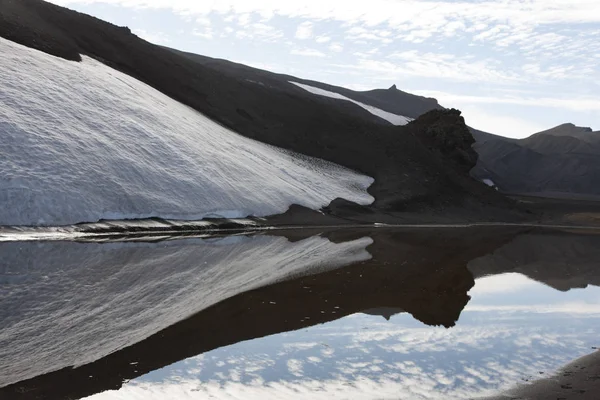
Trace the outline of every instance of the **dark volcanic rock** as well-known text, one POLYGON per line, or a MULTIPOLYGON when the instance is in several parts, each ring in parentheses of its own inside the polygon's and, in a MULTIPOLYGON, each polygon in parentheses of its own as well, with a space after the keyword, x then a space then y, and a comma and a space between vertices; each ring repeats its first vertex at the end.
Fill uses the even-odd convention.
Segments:
POLYGON ((476 142, 466 125, 460 111, 455 109, 448 109, 446 110, 433 110, 424 114, 414 121, 409 124, 409 127, 414 129, 413 134, 419 138, 429 149, 440 154, 455 164, 462 172, 467 173, 476 165, 478 156, 471 146, 476 142))
POLYGON ((563 124, 556 127, 533 135, 525 139, 493 138, 478 139, 475 148, 479 155, 479 161, 471 174, 478 179, 491 179, 501 191, 508 193, 528 194, 548 197, 588 199, 592 200, 600 198, 600 132, 593 132, 589 127, 578 127, 572 124, 563 124))

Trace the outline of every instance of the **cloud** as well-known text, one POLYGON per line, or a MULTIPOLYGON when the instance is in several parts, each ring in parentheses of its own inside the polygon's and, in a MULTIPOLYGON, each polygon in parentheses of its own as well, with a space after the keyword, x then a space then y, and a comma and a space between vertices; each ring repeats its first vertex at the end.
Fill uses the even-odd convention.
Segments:
POLYGON ((249 25, 251 21, 252 17, 250 13, 243 13, 238 16, 237 21, 238 25, 242 26, 243 27, 249 25))
POLYGON ((331 41, 331 37, 327 36, 318 36, 315 41, 318 43, 326 43, 330 41, 331 41))
POLYGON ((302 40, 310 39, 312 37, 313 33, 313 25, 311 22, 305 21, 298 26, 296 30, 295 37, 296 38, 302 40))
MULTIPOLYGON (((513 135, 523 135, 531 129, 546 128, 541 112, 526 122, 512 115, 502 115, 493 106, 502 104, 576 111, 578 116, 564 118, 584 125, 597 125, 600 98, 597 94, 600 87, 600 17, 596 0, 457 0, 436 0, 424 2, 419 0, 352 2, 340 0, 308 0, 301 2, 276 2, 272 0, 225 0, 205 2, 184 0, 50 0, 58 4, 83 8, 95 3, 174 13, 192 24, 186 30, 205 40, 213 40, 212 45, 219 46, 221 38, 279 44, 293 50, 289 54, 311 58, 314 65, 309 70, 299 62, 295 63, 298 75, 344 86, 366 89, 410 80, 410 87, 464 93, 446 97, 445 104, 463 109, 471 124, 482 129, 513 135), (527 87, 531 93, 515 96, 499 92, 506 87, 527 87), (499 93, 495 98, 476 96, 484 83, 489 92, 499 93), (284 31, 276 23, 282 20, 293 29, 284 31)), ((273 49, 262 47, 253 54, 240 56, 255 64, 285 63, 272 57, 273 49)), ((149 34, 150 28, 139 24, 141 36, 153 42, 177 47, 176 40, 149 34)), ((213 55, 238 60, 238 48, 231 53, 231 40, 213 55)), ((292 73, 289 66, 281 65, 276 71, 292 73)), ((199 48, 185 47, 189 51, 204 51, 199 48)))
MULTIPOLYGON (((502 57, 523 58, 539 62, 543 60, 550 64, 540 68, 539 78, 593 80, 600 68, 600 60, 590 55, 600 53, 599 29, 590 24, 600 23, 596 0, 530 0, 526 2, 518 0, 494 1, 427 1, 408 0, 400 2, 377 0, 350 3, 340 0, 308 0, 301 2, 290 2, 227 0, 208 2, 198 2, 191 0, 86 0, 85 4, 94 3, 113 4, 141 9, 170 10, 181 15, 196 16, 198 25, 206 23, 206 18, 218 16, 246 28, 258 17, 263 23, 274 16, 304 20, 296 28, 295 39, 304 40, 314 37, 314 28, 319 24, 338 24, 340 30, 344 29, 344 47, 348 48, 350 44, 363 45, 376 42, 382 45, 401 43, 410 44, 437 43, 458 38, 467 40, 461 46, 469 44, 476 49, 487 49, 485 57, 498 59, 502 57), (488 54, 492 48, 496 54, 488 54)), ((523 73, 513 62, 494 67, 489 77, 494 82, 506 75, 523 73), (512 73, 502 74, 504 70, 512 73)), ((475 67, 484 77, 489 64, 484 58, 475 67)), ((80 0, 54 0, 58 5, 80 4, 80 0)), ((316 43, 325 43, 331 39, 327 36, 319 36, 316 43)), ((441 66, 439 70, 446 70, 448 66, 441 66)))
POLYGON ((260 22, 248 24, 245 28, 239 28, 235 31, 235 35, 237 39, 247 39, 255 41, 271 42, 275 42, 284 37, 284 33, 280 30, 270 25, 260 22))
POLYGON ((306 48, 304 49, 293 49, 290 53, 290 54, 295 55, 309 57, 326 57, 326 54, 322 52, 315 49, 312 49, 306 48))
MULTIPOLYGON (((391 26, 402 23, 428 25, 435 27, 444 27, 448 20, 457 18, 471 25, 474 21, 478 23, 508 22, 512 25, 521 25, 525 24, 540 25, 559 23, 583 23, 600 22, 600 15, 597 11, 597 2, 593 0, 531 0, 527 2, 516 0, 478 2, 462 1, 437 1, 423 2, 415 0, 408 0, 400 2, 392 2, 385 0, 373 0, 366 2, 348 2, 344 0, 307 0, 300 2, 276 2, 272 0, 257 0, 250 2, 243 0, 223 0, 211 2, 198 2, 194 0, 86 0, 86 3, 99 3, 114 4, 139 8, 170 9, 181 13, 204 14, 214 11, 222 13, 258 13, 266 15, 278 15, 321 20, 327 19, 347 22, 361 21, 371 26, 388 22, 391 26)), ((81 0, 52 0, 56 4, 67 5, 81 2, 81 0)))
POLYGON ((192 31, 192 35, 205 39, 209 40, 214 38, 214 36, 212 28, 208 27, 204 27, 203 29, 195 29, 192 31))
POLYGON ((329 45, 329 50, 333 51, 334 52, 342 52, 344 48, 340 43, 333 43, 329 45))
POLYGON ((373 74, 377 80, 392 81, 407 76, 433 78, 462 82, 493 82, 505 84, 514 84, 522 82, 522 78, 517 74, 498 67, 493 59, 483 59, 475 60, 469 57, 459 57, 452 54, 442 53, 424 53, 415 50, 389 54, 385 59, 372 59, 370 54, 362 53, 354 53, 360 57, 355 64, 347 65, 336 64, 336 66, 343 69, 354 69, 373 74))

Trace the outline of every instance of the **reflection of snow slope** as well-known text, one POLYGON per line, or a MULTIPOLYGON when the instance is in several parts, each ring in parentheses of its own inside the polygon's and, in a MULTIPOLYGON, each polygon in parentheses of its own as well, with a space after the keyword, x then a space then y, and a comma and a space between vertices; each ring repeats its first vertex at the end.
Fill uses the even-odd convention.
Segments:
POLYGON ((314 94, 337 99, 345 100, 358 105, 372 114, 377 116, 395 125, 407 125, 412 119, 410 118, 387 112, 377 108, 351 99, 343 95, 307 85, 295 82, 289 82, 314 94))
POLYGON ((0 39, 0 198, 0 225, 59 225, 93 221, 103 218, 117 219, 156 216, 167 218, 197 219, 210 215, 237 217, 253 214, 259 216, 283 212, 293 203, 316 209, 339 197, 366 205, 374 199, 364 191, 374 180, 333 164, 312 158, 296 156, 238 135, 144 84, 87 57, 80 63, 70 62, 0 39))
POLYGON ((281 237, 257 236, 253 237, 233 237, 218 241, 202 240, 186 240, 148 244, 85 244, 72 242, 24 243, 0 243, 0 386, 72 365, 85 364, 143 339, 213 304, 239 293, 295 275, 307 274, 370 259, 370 254, 364 249, 373 242, 368 238, 336 244, 318 236, 292 243, 281 237))

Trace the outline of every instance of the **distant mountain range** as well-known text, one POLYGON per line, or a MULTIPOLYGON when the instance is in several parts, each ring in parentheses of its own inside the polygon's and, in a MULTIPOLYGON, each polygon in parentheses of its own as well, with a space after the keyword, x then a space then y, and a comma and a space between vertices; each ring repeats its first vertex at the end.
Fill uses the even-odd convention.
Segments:
POLYGON ((476 143, 474 147, 479 155, 478 163, 471 173, 477 179, 489 179, 503 192, 549 197, 587 199, 593 200, 600 199, 600 132, 595 132, 590 128, 578 127, 572 124, 563 124, 551 129, 534 134, 524 139, 510 139, 499 137, 487 138, 476 143))
MULTIPOLYGON (((586 199, 596 199, 600 194, 600 132, 567 123, 520 140, 508 138, 468 127, 476 142, 473 147, 478 155, 477 165, 471 170, 471 175, 478 180, 492 184, 502 192, 512 194, 523 194, 547 197, 586 199)), ((436 99, 424 97, 401 91, 394 85, 387 89, 378 89, 367 91, 357 91, 320 82, 301 79, 287 75, 275 74, 224 60, 219 60, 188 53, 183 53, 170 49, 205 65, 241 75, 251 79, 281 82, 297 82, 306 87, 321 89, 320 93, 313 90, 314 93, 329 97, 324 91, 340 95, 337 99, 344 99, 373 107, 385 113, 415 119, 432 110, 445 110, 436 99)), ((394 123, 393 119, 382 113, 376 113, 380 124, 394 123)), ((357 113, 365 118, 374 119, 362 113, 357 113)))

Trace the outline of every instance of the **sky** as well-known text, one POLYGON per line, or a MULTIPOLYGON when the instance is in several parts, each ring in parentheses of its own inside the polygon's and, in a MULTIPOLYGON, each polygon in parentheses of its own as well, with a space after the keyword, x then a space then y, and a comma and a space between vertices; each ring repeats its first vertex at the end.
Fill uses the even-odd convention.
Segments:
POLYGON ((50 0, 56 3, 129 28, 139 37, 154 43, 213 57, 226 59, 264 69, 360 90, 389 87, 394 84, 401 90, 438 99, 443 106, 461 109, 469 126, 510 137, 522 137, 568 122, 600 131, 600 2, 596 0, 445 0, 426 1, 406 0, 371 0, 367 1, 327 0, 282 1, 265 0, 50 0))

